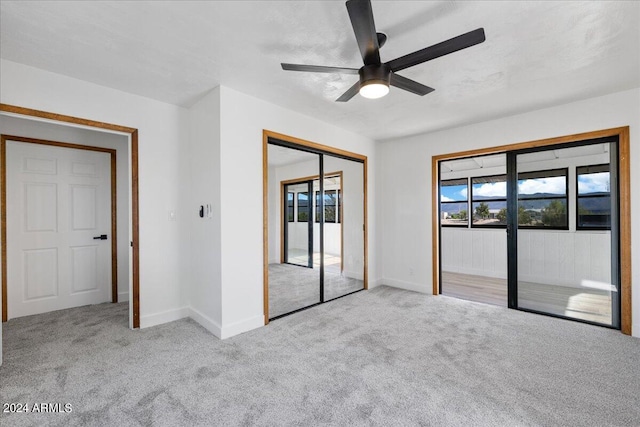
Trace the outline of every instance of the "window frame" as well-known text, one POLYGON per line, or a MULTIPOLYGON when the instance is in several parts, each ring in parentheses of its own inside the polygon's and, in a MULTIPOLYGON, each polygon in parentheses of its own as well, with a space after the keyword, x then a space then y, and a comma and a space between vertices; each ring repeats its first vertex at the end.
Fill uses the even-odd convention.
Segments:
POLYGON ((469 208, 470 192, 469 194, 470 188, 469 184, 470 180, 470 177, 463 177, 465 178, 440 179, 439 185, 440 195, 440 203, 439 207, 440 211, 440 218, 442 215, 442 204, 453 204, 466 203, 467 207, 467 224, 442 224, 442 218, 439 219, 440 225, 442 227, 469 228, 470 221, 469 208), (441 201, 442 195, 442 191, 443 183, 447 182, 456 181, 458 182, 463 180, 467 181, 466 182, 467 190, 467 196, 465 200, 445 201, 441 201))
POLYGON ((474 224, 473 221, 474 210, 473 205, 474 202, 505 202, 505 210, 507 207, 507 195, 505 191, 505 197, 499 197, 487 199, 478 200, 474 200, 473 195, 473 180, 475 179, 500 177, 504 177, 505 186, 507 182, 507 178, 506 174, 495 174, 493 175, 486 175, 480 176, 470 177, 470 181, 469 190, 470 191, 469 204, 471 214, 469 215, 470 225, 471 228, 487 228, 506 229, 507 224, 474 224))
POLYGON ((296 194, 295 192, 287 191, 287 221, 288 223, 295 222, 296 216, 296 194), (289 219, 289 209, 293 210, 292 211, 291 214, 291 219, 289 219), (293 197, 289 200, 289 194, 293 197), (289 202, 291 202, 291 206, 289 206, 289 202))
POLYGON ((337 191, 336 202, 336 223, 341 224, 342 222, 342 214, 341 216, 342 210, 342 203, 341 194, 342 190, 339 188, 335 191, 337 191))
MULTIPOLYGON (((601 198, 608 197, 611 201, 611 187, 609 190, 609 195, 594 195, 590 196, 580 195, 578 186, 579 182, 579 174, 578 170, 581 168, 594 168, 607 166, 606 172, 608 172, 610 177, 611 171, 611 167, 610 163, 603 164, 587 165, 576 166, 575 171, 575 203, 576 207, 575 211, 576 227, 576 231, 611 231, 611 225, 607 226, 592 227, 588 227, 580 226, 579 202, 580 198, 601 198)), ((609 212, 611 216, 611 205, 610 203, 609 212)), ((581 174, 584 175, 589 175, 587 174, 581 174)), ((611 221, 608 223, 611 224, 611 221)))
POLYGON ((307 196, 307 206, 304 206, 304 210, 302 212, 308 215, 308 204, 313 202, 309 200, 309 198, 308 191, 298 191, 300 192, 295 192, 296 196, 295 200, 296 208, 295 212, 296 212, 295 218, 296 220, 295 222, 307 223, 310 219, 304 220, 300 220, 300 198, 299 198, 301 194, 306 194, 307 196))
MULTIPOLYGON (((517 182, 518 180, 518 187, 521 179, 521 175, 534 175, 529 179, 535 179, 549 177, 564 176, 562 175, 545 175, 545 171, 547 173, 562 171, 564 172, 565 182, 565 196, 556 195, 544 197, 522 199, 525 200, 547 200, 564 199, 566 208, 566 224, 563 226, 530 226, 518 224, 518 229, 533 230, 570 230, 569 222, 570 212, 569 187, 569 170, 568 166, 563 168, 557 168, 541 170, 537 170, 524 172, 518 172, 517 182)), ((521 200, 519 190, 517 199, 518 207, 521 200)))
MULTIPOLYGON (((339 216, 340 206, 340 197, 341 189, 330 189, 328 190, 324 190, 324 193, 333 192, 336 194, 334 198, 335 202, 335 205, 326 205, 326 198, 323 204, 324 210, 325 210, 324 221, 325 224, 338 224, 342 222, 339 216), (335 221, 327 221, 326 216, 326 210, 328 206, 335 206, 335 221)), ((319 215, 320 211, 320 204, 318 203, 320 200, 320 191, 315 189, 314 210, 314 223, 320 223, 320 219, 319 215)))

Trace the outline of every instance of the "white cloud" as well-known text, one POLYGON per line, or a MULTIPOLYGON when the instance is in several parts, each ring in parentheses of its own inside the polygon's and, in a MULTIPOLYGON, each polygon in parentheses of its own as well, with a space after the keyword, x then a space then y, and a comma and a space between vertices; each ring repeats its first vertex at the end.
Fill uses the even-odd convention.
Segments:
POLYGON ((455 200, 453 199, 452 199, 446 196, 442 195, 441 196, 441 202, 450 202, 455 200))
POLYGON ((506 197, 506 182, 495 182, 493 183, 485 183, 479 186, 474 185, 473 192, 474 196, 495 197, 506 197))
POLYGON ((579 193, 606 192, 610 191, 610 179, 609 172, 603 172, 599 173, 584 175, 578 178, 578 187, 579 193))
POLYGON ((459 194, 466 199, 467 197, 468 189, 467 191, 466 185, 464 189, 463 187, 463 189, 459 191, 459 194))
POLYGON ((562 194, 566 194, 566 182, 564 177, 552 177, 546 178, 527 179, 519 183, 518 190, 518 194, 534 194, 539 193, 562 194))

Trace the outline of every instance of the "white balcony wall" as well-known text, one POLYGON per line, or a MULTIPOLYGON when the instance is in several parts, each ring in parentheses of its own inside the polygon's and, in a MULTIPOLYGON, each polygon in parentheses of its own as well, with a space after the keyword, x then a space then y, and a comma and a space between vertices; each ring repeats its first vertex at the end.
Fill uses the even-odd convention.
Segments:
MULTIPOLYGON (((577 287, 582 287, 585 280, 607 283, 611 283, 611 240, 609 231, 579 231, 575 232, 563 230, 518 230, 518 276, 520 281, 544 284, 577 287)), ((505 229, 477 229, 443 227, 441 235, 442 253, 442 271, 507 279, 507 241, 505 229)))

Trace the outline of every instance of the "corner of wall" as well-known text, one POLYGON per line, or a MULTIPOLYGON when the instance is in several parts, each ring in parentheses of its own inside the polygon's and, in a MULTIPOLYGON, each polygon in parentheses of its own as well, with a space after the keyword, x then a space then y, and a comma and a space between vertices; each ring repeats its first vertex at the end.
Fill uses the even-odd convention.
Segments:
POLYGON ((224 339, 259 328, 264 326, 264 316, 260 315, 237 322, 224 326, 221 330, 220 338, 224 339))
POLYGON ((141 316, 140 321, 140 328, 142 329, 178 320, 188 317, 188 307, 181 307, 181 308, 169 310, 162 312, 145 316, 141 316))
POLYGON ((188 307, 188 313, 189 317, 195 321, 218 338, 222 338, 222 329, 220 325, 215 321, 198 310, 192 307, 188 307))

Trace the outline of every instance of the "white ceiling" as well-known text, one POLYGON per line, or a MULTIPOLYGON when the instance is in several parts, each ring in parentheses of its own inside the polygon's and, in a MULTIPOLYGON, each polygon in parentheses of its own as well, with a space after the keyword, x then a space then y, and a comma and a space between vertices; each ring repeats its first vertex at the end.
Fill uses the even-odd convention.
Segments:
MULTIPOLYGON (((558 149, 552 149, 523 154, 518 155, 517 161, 518 165, 526 163, 537 163, 559 159, 569 159, 578 158, 586 156, 603 156, 603 163, 607 161, 609 150, 609 143, 603 143, 601 144, 596 144, 558 149)), ((480 169, 500 167, 506 168, 506 154, 502 153, 450 160, 441 162, 440 165, 443 173, 482 170, 480 169)))
POLYGON ((347 103, 334 103, 335 99, 354 83, 358 76, 287 72, 280 69, 280 62, 335 66, 360 67, 362 63, 343 1, 165 1, 161 2, 125 1, 0 1, 0 54, 2 58, 178 105, 188 106, 209 90, 220 84, 378 140, 457 126, 636 87, 640 87, 640 2, 607 1, 533 1, 372 1, 376 26, 390 37, 380 52, 383 62, 484 26, 487 42, 405 70, 401 74, 437 89, 423 98, 394 88, 387 97, 372 101, 357 96, 347 103))

